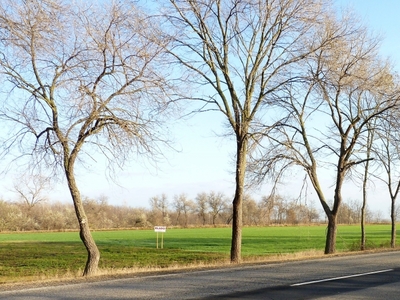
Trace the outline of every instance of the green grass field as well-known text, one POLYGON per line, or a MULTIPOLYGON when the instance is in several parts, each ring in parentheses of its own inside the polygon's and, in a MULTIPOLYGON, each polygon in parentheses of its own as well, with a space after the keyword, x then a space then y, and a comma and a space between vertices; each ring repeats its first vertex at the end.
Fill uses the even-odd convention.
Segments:
MULTIPOLYGON (((191 229, 168 229, 164 236, 164 249, 156 249, 156 233, 152 230, 95 231, 93 235, 101 252, 100 269, 110 272, 124 269, 128 270, 152 268, 163 268, 175 266, 205 265, 226 262, 229 258, 231 235, 231 228, 195 228, 191 229)), ((81 273, 86 261, 86 252, 77 232, 45 232, 35 233, 0 233, 0 283, 35 280, 55 277, 76 276, 81 273)), ((242 252, 244 260, 263 259, 267 260, 271 256, 312 251, 323 253, 325 241, 325 226, 288 226, 286 227, 249 227, 243 228, 242 252)), ((338 230, 337 243, 337 251, 349 251, 358 250, 360 237, 360 226, 340 226, 338 230)), ((367 237, 367 247, 371 249, 389 247, 390 241, 390 225, 370 225, 366 227, 367 237)), ((159 244, 162 238, 159 232, 159 244)))

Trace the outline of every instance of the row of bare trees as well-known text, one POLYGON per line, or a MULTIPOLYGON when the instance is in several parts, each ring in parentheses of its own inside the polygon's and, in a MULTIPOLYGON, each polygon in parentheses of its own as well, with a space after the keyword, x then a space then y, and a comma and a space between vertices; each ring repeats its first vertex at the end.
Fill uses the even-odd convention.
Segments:
MULTIPOLYGON (((172 121, 182 102, 192 113, 216 111, 225 118, 227 132, 236 142, 234 171, 236 184, 230 214, 232 226, 231 261, 238 264, 241 260, 241 240, 244 215, 246 184, 270 181, 278 184, 293 167, 303 172, 317 194, 328 223, 325 253, 335 253, 336 229, 343 201, 342 188, 346 178, 358 178, 365 188, 363 198, 366 204, 368 182, 372 177, 387 182, 392 204, 392 230, 395 234, 395 202, 399 189, 398 178, 394 173, 398 155, 398 127, 399 81, 390 63, 379 56, 379 41, 353 14, 335 11, 331 0, 221 0, 199 1, 187 0, 139 1, 98 2, 90 1, 76 3, 54 0, 0 0, 0 64, 1 94, 0 117, 7 131, 1 133, 3 154, 9 156, 13 167, 16 160, 29 172, 53 179, 64 178, 69 188, 82 241, 88 254, 84 275, 96 274, 100 253, 90 231, 89 220, 80 191, 76 167, 97 164, 99 154, 109 162, 111 171, 132 159, 162 159, 165 147, 170 147, 167 121, 172 121), (321 173, 327 171, 332 174, 334 190, 333 203, 328 202, 327 188, 321 184, 321 173)), ((178 222, 188 223, 190 203, 179 196, 173 202, 178 222)), ((153 198, 154 207, 160 207, 154 217, 165 221, 168 216, 162 196, 153 198)), ((215 223, 222 209, 215 194, 214 206, 210 214, 215 223)))
MULTIPOLYGON (((346 26, 332 27, 336 20, 331 20, 317 39, 324 40, 328 33, 340 34, 334 38, 335 42, 328 47, 322 46, 309 57, 305 63, 299 66, 302 71, 301 80, 292 81, 279 96, 284 97, 284 101, 276 101, 271 105, 279 112, 273 119, 271 125, 261 124, 255 139, 256 146, 251 158, 251 167, 254 178, 261 181, 268 178, 276 181, 282 178, 286 172, 294 168, 302 170, 306 174, 316 193, 328 219, 328 226, 325 253, 335 253, 337 223, 343 199, 342 191, 346 178, 351 178, 355 184, 364 185, 364 204, 367 196, 366 187, 372 175, 380 180, 387 181, 393 206, 397 193, 392 189, 399 184, 398 178, 390 184, 391 172, 386 166, 396 161, 396 153, 392 158, 391 154, 380 149, 389 143, 396 146, 399 140, 397 139, 400 89, 399 82, 389 62, 379 57, 379 40, 370 34, 366 28, 352 22, 342 23, 346 26), (327 201, 326 187, 321 184, 321 174, 328 169, 333 179, 334 193, 332 206, 327 201)), ((392 206, 392 226, 395 226, 394 207, 392 206)), ((391 239, 395 239, 395 229, 391 239)))
MULTIPOLYGON (((149 200, 150 208, 140 208, 112 205, 104 195, 96 199, 83 197, 83 205, 87 215, 91 221, 91 229, 110 229, 149 228, 160 225, 184 227, 199 226, 225 226, 231 223, 232 211, 228 197, 221 193, 210 192, 198 194, 193 200, 184 194, 177 195, 170 200, 165 194, 153 197, 149 200)), ((48 201, 41 201, 33 204, 25 201, 26 197, 22 196, 16 201, 8 201, 0 200, 0 231, 67 230, 79 230, 73 206, 68 203, 64 203, 48 201)), ((300 203, 296 200, 287 200, 280 196, 270 197, 263 196, 258 202, 246 194, 243 204, 243 224, 249 226, 292 225, 320 224, 324 222, 322 213, 317 211, 316 207, 300 203)), ((342 205, 340 217, 337 223, 344 224, 361 224, 360 202, 352 201, 342 205)), ((367 222, 382 222, 378 213, 367 212, 367 222)))
MULTIPOLYGON (((337 224, 343 199, 342 190, 345 180, 356 173, 362 174, 359 168, 366 167, 373 158, 368 153, 370 146, 380 144, 380 138, 368 143, 368 132, 376 128, 388 128, 388 124, 396 128, 400 94, 399 81, 390 62, 379 56, 380 40, 369 31, 351 11, 335 11, 331 1, 317 0, 283 1, 184 1, 170 1, 172 5, 164 11, 163 19, 166 25, 173 46, 169 51, 185 72, 194 76, 189 83, 196 88, 191 98, 202 102, 199 111, 218 111, 224 116, 231 135, 236 142, 235 173, 236 187, 232 205, 232 229, 231 262, 241 262, 241 229, 243 222, 244 191, 246 183, 272 181, 277 183, 294 168, 302 170, 314 189, 328 221, 325 250, 326 254, 335 253, 337 224), (332 175, 333 195, 327 195, 329 188, 321 184, 321 175, 327 170, 332 175), (331 196, 334 200, 332 204, 327 201, 331 196)), ((370 177, 371 167, 360 180, 366 183, 370 177)), ((381 177, 379 172, 375 172, 375 177, 381 177)), ((399 141, 391 136, 390 141, 399 141)))

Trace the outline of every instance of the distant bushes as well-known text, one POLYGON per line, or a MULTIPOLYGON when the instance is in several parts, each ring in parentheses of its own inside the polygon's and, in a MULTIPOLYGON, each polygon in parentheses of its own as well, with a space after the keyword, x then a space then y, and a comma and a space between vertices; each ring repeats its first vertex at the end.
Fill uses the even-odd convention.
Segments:
MULTIPOLYGON (((78 225, 76 215, 72 204, 67 204, 58 202, 38 203, 34 207, 29 207, 24 204, 0 200, 0 231, 19 231, 42 230, 78 230, 78 225)), ((147 211, 145 209, 125 207, 113 206, 103 202, 89 199, 85 199, 84 203, 87 215, 91 228, 95 229, 120 228, 128 228, 149 226, 146 220, 147 211)))

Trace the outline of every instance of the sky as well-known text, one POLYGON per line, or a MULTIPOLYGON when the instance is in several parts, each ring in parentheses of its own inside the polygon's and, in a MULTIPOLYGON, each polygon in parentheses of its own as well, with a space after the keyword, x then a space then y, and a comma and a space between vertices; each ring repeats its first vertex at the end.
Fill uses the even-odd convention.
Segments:
POLYGON ((398 71, 400 68, 400 35, 399 28, 400 22, 398 14, 400 7, 400 1, 394 0, 342 0, 337 1, 337 5, 347 5, 355 11, 368 26, 372 31, 382 35, 384 39, 382 43, 382 54, 391 57, 397 66, 398 71))
MULTIPOLYGON (((213 113, 209 112, 195 116, 184 124, 177 126, 173 130, 173 134, 176 141, 175 147, 181 151, 175 152, 167 149, 165 153, 166 159, 155 166, 138 162, 130 162, 129 167, 117 173, 116 183, 108 179, 102 165, 93 165, 89 170, 80 170, 77 174, 81 191, 84 196, 95 198, 106 196, 110 204, 137 207, 148 207, 150 198, 165 193, 171 202, 174 196, 184 193, 193 200, 199 192, 223 192, 227 197, 232 198, 234 191, 234 140, 227 138, 222 138, 216 134, 224 133, 224 123, 219 113, 213 113)), ((400 19, 398 15, 400 8, 400 1, 396 0, 339 0, 336 5, 350 5, 369 26, 372 30, 383 34, 385 38, 383 42, 382 55, 391 56, 396 65, 400 67, 400 19)), ((389 215, 389 200, 381 201, 382 195, 378 183, 374 193, 378 196, 372 199, 369 205, 372 209, 381 209, 384 215, 389 215)), ((65 183, 54 188, 49 195, 49 199, 55 201, 71 201, 65 183)), ((297 197, 299 184, 303 178, 302 174, 287 184, 279 193, 288 197, 297 197), (296 189, 295 195, 291 194, 296 189)), ((2 180, 3 191, 0 195, 6 199, 12 200, 15 194, 9 192, 12 173, 2 180)), ((356 187, 346 188, 345 199, 359 199, 362 191, 356 187)), ((267 185, 251 191, 252 196, 257 200, 270 191, 267 185)), ((319 208, 316 196, 311 187, 308 190, 307 198, 319 208)), ((327 192, 327 198, 332 196, 327 192)))

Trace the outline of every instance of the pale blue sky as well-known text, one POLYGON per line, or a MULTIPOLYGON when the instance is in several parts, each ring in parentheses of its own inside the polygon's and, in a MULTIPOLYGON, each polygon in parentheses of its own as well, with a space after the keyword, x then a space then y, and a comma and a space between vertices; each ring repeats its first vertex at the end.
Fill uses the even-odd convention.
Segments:
MULTIPOLYGON (((147 167, 134 163, 120 173, 119 180, 121 187, 105 179, 105 173, 103 169, 93 166, 93 170, 78 172, 81 180, 80 187, 83 195, 95 198, 104 195, 108 197, 110 203, 114 204, 141 207, 147 206, 149 198, 164 193, 172 200, 174 195, 185 193, 193 199, 197 193, 211 191, 222 192, 231 198, 234 191, 233 159, 235 150, 233 141, 226 138, 217 137, 214 132, 219 133, 224 133, 223 122, 219 113, 207 113, 195 117, 186 124, 178 126, 174 130, 175 138, 177 142, 176 147, 183 150, 179 152, 168 151, 164 154, 169 160, 159 164, 157 169, 151 166, 147 167)), ((391 56, 400 67, 400 23, 398 14, 400 10, 400 0, 340 0, 337 4, 349 5, 369 24, 371 29, 381 33, 386 37, 383 43, 382 54, 391 56)), ((51 200, 71 201, 67 189, 62 186, 52 192, 50 196, 51 200)), ((388 214, 389 200, 383 205, 372 199, 370 204, 372 208, 378 207, 383 208, 384 215, 388 214)), ((7 199, 11 199, 12 195, 6 191, 11 183, 6 179, 3 183, 4 189, 0 195, 7 199)), ((359 198, 360 190, 356 188, 350 190, 346 195, 352 199, 359 198)), ((252 192, 256 199, 268 191, 268 187, 252 192)), ((309 199, 314 201, 319 209, 319 206, 313 192, 309 187, 309 199)), ((281 192, 286 196, 291 196, 286 192, 281 192)), ((284 190, 294 190, 289 187, 284 190)), ((328 199, 332 196, 327 194, 328 199)))
POLYGON ((381 34, 384 38, 382 45, 382 53, 393 58, 399 67, 400 61, 400 28, 399 26, 400 22, 399 17, 400 5, 400 1, 396 0, 341 0, 336 2, 340 5, 347 5, 352 8, 359 14, 362 20, 366 22, 370 29, 377 33, 381 34))

